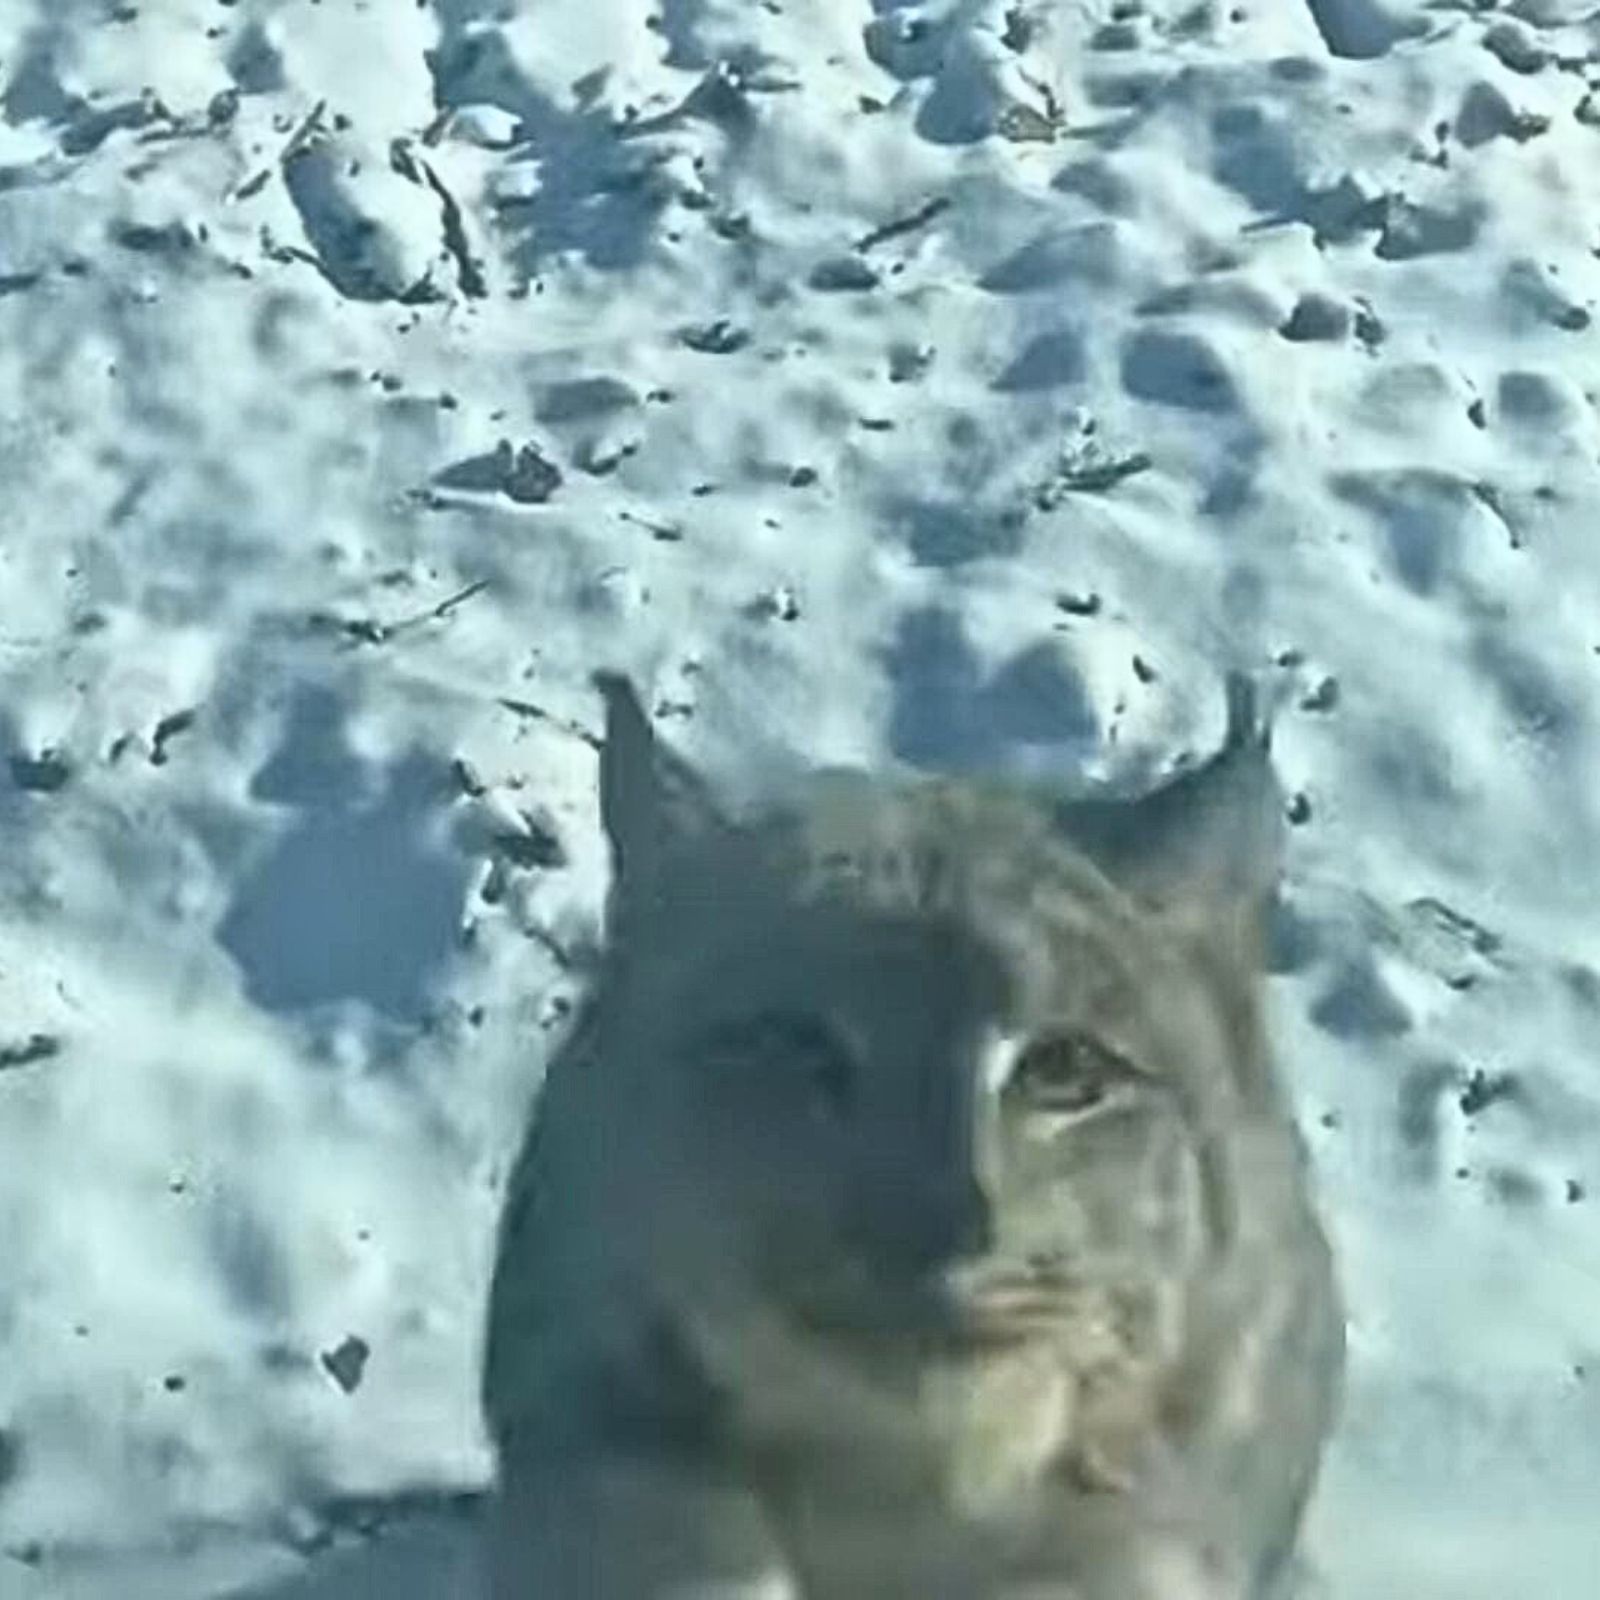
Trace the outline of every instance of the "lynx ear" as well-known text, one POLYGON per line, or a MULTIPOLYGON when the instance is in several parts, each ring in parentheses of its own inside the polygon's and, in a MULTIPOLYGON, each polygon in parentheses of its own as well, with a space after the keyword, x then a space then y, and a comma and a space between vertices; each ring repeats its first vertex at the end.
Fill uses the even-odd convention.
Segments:
POLYGON ((1227 678, 1227 730, 1221 749, 1201 766, 1183 772, 1153 792, 1130 800, 1086 800, 1062 805, 1057 818, 1070 839, 1115 882, 1141 898, 1163 903, 1197 899, 1261 907, 1271 895, 1280 873, 1284 825, 1282 797, 1270 760, 1270 721, 1262 707, 1257 683, 1239 672, 1227 678))
POLYGON ((674 844, 702 836, 720 822, 704 782, 693 769, 659 742, 629 678, 603 671, 593 679, 606 704, 604 740, 600 760, 599 798, 602 823, 610 844, 617 882, 625 884, 649 875, 674 844))

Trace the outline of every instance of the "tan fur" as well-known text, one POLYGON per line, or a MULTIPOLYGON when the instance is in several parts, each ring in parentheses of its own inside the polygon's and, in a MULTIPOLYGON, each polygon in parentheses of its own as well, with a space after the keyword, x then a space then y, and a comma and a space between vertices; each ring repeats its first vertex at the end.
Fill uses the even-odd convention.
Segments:
POLYGON ((732 823, 697 802, 672 817, 668 785, 624 827, 633 777, 612 777, 610 821, 619 861, 611 946, 589 1010, 550 1073, 506 1211, 489 1331, 484 1400, 501 1454, 495 1600, 598 1600, 717 1593, 851 1600, 1057 1596, 1061 1600, 1259 1600, 1280 1576, 1335 1407, 1343 1337, 1329 1258, 1307 1197, 1303 1159, 1267 1060, 1255 949, 1260 877, 1243 889, 1189 867, 1160 879, 1155 839, 1125 886, 1111 858, 1091 856, 1036 798, 975 786, 823 777, 785 803, 732 823), (1109 1062, 1083 1115, 989 1071, 1038 1039, 1089 1042, 1061 1061, 1109 1062), (969 1337, 974 1306, 995 1339, 969 1337))

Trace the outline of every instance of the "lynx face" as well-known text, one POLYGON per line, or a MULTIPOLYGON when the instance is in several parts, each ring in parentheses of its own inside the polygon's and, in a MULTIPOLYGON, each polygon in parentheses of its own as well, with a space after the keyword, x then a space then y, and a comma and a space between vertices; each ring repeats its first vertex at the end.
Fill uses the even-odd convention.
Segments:
MULTIPOLYGON (((1181 1055, 1195 1040, 1171 1037, 1170 1019, 1121 1014, 1138 981, 1111 915, 1087 876, 1066 870, 1007 887, 987 852, 1015 852, 1017 840, 985 841, 982 821, 911 803, 891 819, 904 859, 874 839, 818 844, 787 824, 755 843, 735 906, 724 899, 694 947, 707 957, 649 977, 654 1069, 650 1146, 633 1159, 658 1163, 667 1203, 654 1214, 655 1270, 692 1326, 723 1309, 718 1361, 750 1371, 753 1417, 771 1391, 760 1362, 840 1364, 869 1388, 829 1429, 932 1431, 973 1425, 934 1401, 964 1369, 1052 1366, 1108 1381, 1117 1365, 1157 1359, 1174 1336, 1182 1284, 1201 1258, 1205 1204, 1193 1109, 1187 1102, 1181 1055), (749 1317, 749 1344, 733 1331, 749 1317)), ((1205 1033, 1204 1003, 1189 1021, 1205 1033)))
POLYGON ((1255 926, 1276 869, 1276 794, 1261 737, 1240 700, 1221 756, 1145 801, 1068 804, 984 787, 821 775, 795 797, 741 819, 724 819, 694 777, 655 745, 630 695, 616 688, 601 798, 617 861, 611 952, 587 1021, 553 1071, 506 1229, 491 1334, 487 1397, 505 1448, 576 1425, 587 1393, 595 1427, 688 1439, 769 1490, 776 1460, 791 1535, 847 1485, 981 1524, 1056 1495, 1069 1545, 1074 1497, 1123 1496, 1193 1473, 1227 1572, 1264 1573, 1286 1549, 1330 1411, 1340 1340, 1325 1251, 1304 1197, 1298 1149, 1268 1069, 1257 1003, 1255 926))

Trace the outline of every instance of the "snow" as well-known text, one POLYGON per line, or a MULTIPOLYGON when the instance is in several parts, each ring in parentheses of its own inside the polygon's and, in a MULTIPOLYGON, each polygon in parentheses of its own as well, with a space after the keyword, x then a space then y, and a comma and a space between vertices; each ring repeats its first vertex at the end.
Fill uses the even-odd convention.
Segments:
POLYGON ((1352 1367, 1345 1415, 1305 1532, 1304 1597, 1583 1600, 1600 1559, 1600 1058, 1600 561, 1592 535, 1600 510, 1600 13, 1566 0, 1483 8, 1393 0, 1111 5, 868 0, 0 0, 0 1476, 0 1596, 457 1594, 472 1580, 472 1498, 491 1470, 476 1406, 476 1360, 499 1187, 598 922, 605 870, 594 805, 595 668, 633 672, 668 736, 734 787, 811 761, 904 762, 1129 782, 1218 734, 1223 669, 1250 666, 1280 685, 1278 760, 1298 817, 1275 963, 1275 1021, 1351 1303, 1352 1367))

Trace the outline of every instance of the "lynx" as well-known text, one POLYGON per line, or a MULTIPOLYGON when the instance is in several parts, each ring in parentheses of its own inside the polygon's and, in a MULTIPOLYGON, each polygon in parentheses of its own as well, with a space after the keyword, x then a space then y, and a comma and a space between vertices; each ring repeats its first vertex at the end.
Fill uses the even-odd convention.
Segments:
POLYGON ((735 812, 656 737, 627 682, 609 676, 599 798, 614 865, 605 954, 588 1005, 548 1072, 502 1219, 487 1338, 483 1399, 501 1464, 491 1536, 493 1600, 619 1600, 703 1596, 849 1600, 1262 1600, 1280 1587, 1339 1394, 1344 1332, 1329 1252, 1309 1198, 1305 1159, 1269 1061, 1262 1014, 1259 942, 1279 869, 1281 799, 1252 685, 1230 678, 1228 731, 1219 752, 1139 798, 1074 798, 982 781, 819 771, 788 795, 735 812))

